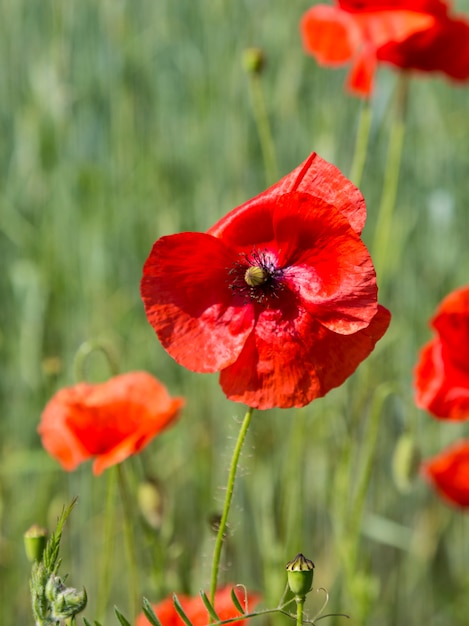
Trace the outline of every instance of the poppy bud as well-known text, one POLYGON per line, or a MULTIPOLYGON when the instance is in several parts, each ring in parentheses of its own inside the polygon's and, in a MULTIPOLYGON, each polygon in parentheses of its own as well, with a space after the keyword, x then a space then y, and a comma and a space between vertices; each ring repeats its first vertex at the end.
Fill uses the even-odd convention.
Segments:
POLYGON ((158 482, 152 478, 139 484, 138 489, 138 502, 140 510, 145 520, 152 529, 157 530, 162 526, 164 510, 164 493, 162 488, 158 482))
POLYGON ((294 559, 288 562, 286 566, 288 583, 291 590, 294 595, 304 598, 305 595, 311 591, 314 574, 314 563, 310 560, 303 556, 300 552, 294 559))
POLYGON ((409 433, 404 433, 399 439, 394 450, 392 461, 392 472, 394 481, 398 490, 404 493, 410 491, 412 484, 418 473, 421 462, 421 454, 412 437, 409 433))
POLYGON ((253 47, 245 50, 243 60, 244 66, 246 70, 250 73, 257 75, 261 74, 265 66, 266 59, 262 49, 253 47))
POLYGON ((34 523, 24 534, 24 545, 27 558, 30 562, 41 561, 47 540, 47 530, 34 523))

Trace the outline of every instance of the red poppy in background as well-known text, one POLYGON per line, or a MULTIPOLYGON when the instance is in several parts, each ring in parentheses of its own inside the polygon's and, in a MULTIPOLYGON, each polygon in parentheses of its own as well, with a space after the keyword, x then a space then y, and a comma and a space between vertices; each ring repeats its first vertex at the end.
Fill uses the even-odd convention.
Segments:
POLYGON ((437 336, 422 348, 415 373, 416 405, 428 411, 438 418, 453 420, 462 420, 469 419, 469 285, 454 291, 443 300, 431 322, 432 327, 436 330, 437 336))
POLYGON ((256 408, 303 406, 342 383, 371 352, 388 327, 391 314, 377 303, 376 276, 370 256, 360 238, 366 215, 364 199, 358 189, 335 167, 313 153, 304 163, 268 190, 231 211, 206 233, 189 232, 163 237, 155 243, 144 267, 141 290, 147 316, 165 349, 181 365, 198 372, 221 372, 220 383, 227 397, 256 408))
POLYGON ((334 6, 319 4, 308 10, 302 17, 300 28, 305 51, 314 56, 319 64, 327 66, 338 66, 350 63, 352 67, 347 82, 348 89, 358 95, 368 97, 372 92, 375 71, 378 63, 383 62, 405 70, 415 70, 425 72, 440 72, 453 79, 462 81, 469 79, 469 20, 464 16, 449 16, 449 4, 442 0, 337 0, 334 6))
POLYGON ((440 495, 448 501, 461 507, 469 507, 469 440, 463 440, 458 442, 423 464, 422 469, 423 473, 431 482, 440 495))
POLYGON ((131 455, 139 452, 157 435, 172 423, 177 417, 183 402, 182 398, 171 398, 166 389, 157 379, 145 372, 131 372, 111 378, 104 383, 96 384, 81 383, 61 390, 53 396, 44 409, 38 429, 43 445, 47 452, 59 462, 65 470, 71 471, 84 461, 94 457, 93 471, 95 475, 101 474, 107 468, 121 462, 131 455))
MULTIPOLYGON (((178 595, 178 599, 183 609, 193 626, 206 626, 211 620, 211 619, 200 596, 194 597, 184 596, 178 595)), ((231 587, 225 587, 216 591, 215 598, 214 607, 221 620, 226 620, 240 616, 240 613, 233 603, 231 596, 231 587)), ((151 605, 154 611, 163 626, 184 626, 184 622, 175 609, 172 597, 169 597, 157 604, 151 605)), ((256 594, 248 594, 246 597, 239 587, 235 588, 235 592, 241 605, 247 611, 252 610, 259 601, 261 597, 256 594)), ((142 612, 136 619, 135 626, 148 626, 150 623, 142 612)), ((241 620, 235 623, 243 626, 246 620, 241 620)))

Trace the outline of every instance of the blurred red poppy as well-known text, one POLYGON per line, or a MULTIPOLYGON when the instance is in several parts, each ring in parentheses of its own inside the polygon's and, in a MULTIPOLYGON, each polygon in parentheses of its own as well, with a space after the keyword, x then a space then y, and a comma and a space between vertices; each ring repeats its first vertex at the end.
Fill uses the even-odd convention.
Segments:
POLYGON ((376 276, 370 256, 360 238, 366 215, 365 203, 359 190, 334 167, 313 153, 305 162, 268 190, 231 211, 206 233, 184 233, 163 237, 155 243, 144 267, 141 290, 147 316, 165 349, 181 365, 198 372, 221 372, 220 383, 228 398, 258 408, 303 406, 342 383, 371 352, 388 327, 391 314, 377 303, 376 276))
POLYGON ((44 409, 38 429, 43 445, 47 452, 59 462, 65 470, 73 470, 82 462, 94 457, 93 471, 95 475, 101 474, 107 468, 121 462, 131 455, 139 452, 157 435, 174 422, 183 403, 182 398, 171 398, 166 389, 157 379, 145 372, 131 372, 111 378, 106 382, 98 384, 81 383, 61 390, 53 396, 44 409))
POLYGON ((469 419, 469 285, 454 291, 443 300, 430 323, 439 335, 423 347, 415 372, 416 405, 439 418, 453 420, 462 420, 469 419))
POLYGON ((401 69, 428 72, 441 72, 453 79, 462 81, 469 79, 469 20, 464 16, 449 16, 449 4, 443 0, 336 0, 335 6, 318 4, 303 14, 300 27, 305 51, 314 56, 320 65, 335 66, 351 63, 352 67, 347 82, 349 90, 361 96, 367 97, 371 95, 376 67, 379 62, 385 62, 401 69))
MULTIPOLYGON (((183 609, 193 626, 206 626, 211 620, 211 619, 200 596, 193 597, 178 595, 178 599, 183 609)), ((231 596, 231 591, 232 587, 225 587, 216 591, 214 607, 221 620, 226 620, 237 617, 240 617, 240 613, 233 603, 231 596)), ((151 605, 154 611, 163 626, 184 626, 184 622, 175 609, 172 597, 169 597, 157 604, 151 605)), ((245 598, 245 593, 241 591, 241 587, 235 587, 235 592, 242 607, 247 608, 247 612, 253 609, 260 599, 260 596, 256 594, 249 594, 245 598), (249 606, 246 607, 246 599, 249 606)), ((148 626, 150 623, 142 612, 136 619, 135 626, 148 626)), ((241 626, 246 623, 246 620, 241 620, 235 623, 241 626)))
POLYGON ((431 482, 440 495, 448 501, 461 507, 469 507, 469 440, 463 440, 458 442, 423 464, 422 469, 423 473, 431 482))

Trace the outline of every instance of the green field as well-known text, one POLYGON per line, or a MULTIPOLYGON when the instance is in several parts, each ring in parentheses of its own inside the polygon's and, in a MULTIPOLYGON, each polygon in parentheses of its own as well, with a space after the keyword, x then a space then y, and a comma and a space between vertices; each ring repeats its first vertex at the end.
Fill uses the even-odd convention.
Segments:
MULTIPOLYGON (((33 624, 28 583, 30 568, 23 550, 23 532, 34 522, 53 528, 61 507, 79 497, 64 534, 61 571, 69 573, 69 583, 88 592, 87 620, 94 620, 100 591, 106 494, 110 472, 94 478, 89 463, 68 474, 44 452, 36 431, 44 405, 57 390, 75 382, 74 357, 83 341, 99 341, 115 352, 121 372, 146 369, 165 383, 173 395, 185 395, 186 406, 178 423, 127 464, 133 493, 145 475, 157 479, 166 496, 161 527, 153 531, 134 508, 141 594, 156 602, 172 592, 196 594, 209 586, 214 537, 209 519, 221 510, 229 462, 244 408, 225 399, 215 375, 192 374, 179 366, 166 354, 146 319, 139 291, 142 267, 156 238, 185 230, 205 231, 231 209, 274 183, 264 163, 254 106, 262 90, 276 154, 276 178, 289 172, 314 151, 349 175, 363 102, 344 92, 345 70, 324 70, 303 53, 297 25, 309 2, 199 0, 4 0, 0 5, 0 181, 0 369, 0 623, 6 626, 33 624), (243 65, 244 52, 255 45, 267 56, 265 70, 254 85, 243 65)), ((467 515, 445 504, 418 474, 406 490, 399 489, 392 471, 393 456, 400 437, 408 431, 425 459, 468 431, 465 424, 441 424, 414 406, 413 371, 420 347, 431 337, 427 322, 446 293, 469 282, 469 89, 437 77, 411 77, 399 184, 386 256, 378 270, 381 303, 393 312, 391 327, 370 357, 344 385, 302 409, 256 411, 241 459, 220 582, 243 583, 264 596, 263 606, 275 606, 285 586, 285 563, 301 551, 315 562, 315 587, 326 587, 330 594, 328 611, 350 613, 352 620, 329 618, 320 624, 466 626, 469 622, 469 531, 467 515), (364 503, 359 503, 359 486, 369 460, 371 469, 364 503), (380 420, 371 458, 369 437, 380 420)), ((372 251, 391 131, 398 74, 384 67, 379 72, 366 162, 360 186, 367 203, 368 219, 363 238, 372 251)), ((131 619, 121 516, 117 499, 117 520, 113 532, 113 576, 105 625, 116 624, 114 604, 131 619)), ((87 361, 86 378, 102 382, 111 372, 99 352, 87 361)), ((313 593, 307 604, 312 614, 322 601, 313 593)), ((287 618, 275 617, 269 623, 290 623, 287 618)))

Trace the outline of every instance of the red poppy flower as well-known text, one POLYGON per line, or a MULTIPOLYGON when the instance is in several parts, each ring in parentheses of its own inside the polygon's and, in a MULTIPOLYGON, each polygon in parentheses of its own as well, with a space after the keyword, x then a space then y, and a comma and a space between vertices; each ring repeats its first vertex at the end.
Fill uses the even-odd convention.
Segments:
POLYGON ((375 273, 370 256, 360 238, 366 215, 364 200, 359 190, 334 167, 313 153, 305 162, 271 188, 230 212, 206 233, 183 233, 161 238, 154 245, 144 267, 141 290, 147 316, 164 347, 177 362, 191 370, 201 372, 221 372, 220 383, 228 398, 258 408, 303 406, 342 383, 370 353, 387 328, 390 318, 389 312, 378 305, 375 273))
POLYGON ((423 474, 430 480, 440 495, 450 502, 461 507, 469 507, 469 440, 462 440, 433 458, 425 462, 422 467, 423 474))
POLYGON ((469 419, 469 285, 454 291, 443 300, 430 323, 439 335, 423 347, 415 372, 416 404, 437 417, 453 420, 462 420, 469 419))
POLYGON ((44 448, 52 456, 68 471, 74 470, 80 463, 94 457, 93 471, 96 476, 106 469, 141 451, 155 436, 161 432, 176 419, 183 402, 182 398, 171 398, 166 389, 159 381, 146 372, 130 372, 113 378, 104 383, 96 384, 80 383, 72 387, 64 388, 54 395, 45 408, 38 429, 44 448))
MULTIPOLYGON (((200 596, 194 597, 184 596, 178 595, 178 599, 183 609, 193 626, 206 626, 210 621, 210 617, 200 596)), ((221 620, 226 620, 240 616, 240 613, 233 603, 231 596, 231 591, 232 587, 225 587, 216 591, 214 607, 221 620)), ((175 609, 172 597, 170 597, 157 604, 151 605, 154 611, 163 626, 184 626, 184 622, 175 609)), ((248 604, 248 611, 253 609, 261 598, 256 594, 248 594, 247 599, 238 586, 235 590, 235 592, 241 605, 245 609, 246 599, 248 604)), ((137 618, 134 626, 148 626, 149 622, 142 612, 137 618)), ((247 622, 241 619, 237 624, 241 626, 247 622)))
POLYGON ((465 80, 469 78, 469 20, 464 17, 451 17, 448 13, 448 3, 442 0, 337 0, 336 6, 316 5, 305 13, 301 21, 301 34, 306 52, 314 56, 320 65, 333 66, 352 63, 347 85, 352 92, 367 97, 372 93, 374 76, 377 64, 383 62, 405 69, 427 72, 441 72, 456 80, 465 80))

